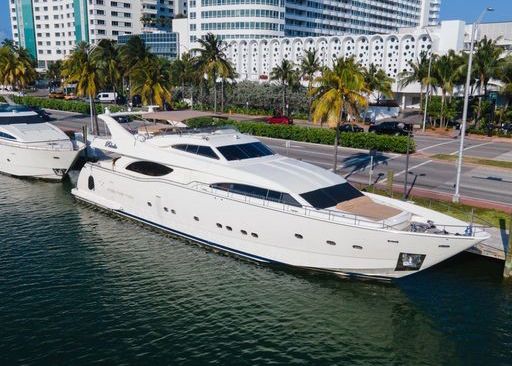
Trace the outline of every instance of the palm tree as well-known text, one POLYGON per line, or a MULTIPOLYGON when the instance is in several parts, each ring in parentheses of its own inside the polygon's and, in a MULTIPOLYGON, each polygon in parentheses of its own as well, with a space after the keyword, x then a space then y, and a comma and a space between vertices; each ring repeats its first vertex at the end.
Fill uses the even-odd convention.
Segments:
POLYGON ((214 88, 214 111, 217 112, 217 78, 220 77, 224 80, 228 78, 233 78, 235 74, 234 68, 228 59, 225 52, 226 46, 218 36, 208 33, 204 38, 198 39, 200 46, 199 48, 191 49, 192 53, 197 53, 196 64, 198 71, 207 76, 209 82, 214 88))
POLYGON ((509 56, 505 61, 502 66, 498 71, 498 77, 503 84, 501 88, 501 91, 507 100, 505 110, 507 110, 509 106, 512 99, 512 56, 509 56))
POLYGON ((313 121, 316 122, 326 121, 330 127, 336 128, 333 172, 337 171, 337 157, 339 141, 339 127, 345 113, 353 116, 358 115, 361 108, 367 105, 367 100, 364 95, 368 92, 364 78, 364 74, 360 65, 352 58, 338 58, 332 68, 325 68, 320 76, 316 80, 318 87, 313 88, 312 92, 317 98, 313 103, 313 121))
POLYGON ((155 103, 162 106, 166 100, 169 100, 171 96, 170 69, 168 61, 164 59, 155 57, 147 57, 147 58, 139 62, 133 69, 131 73, 132 87, 134 93, 140 94, 144 103, 153 105, 155 103))
POLYGON ((180 58, 173 61, 170 66, 171 78, 171 83, 175 86, 180 86, 184 94, 186 86, 188 86, 190 90, 191 108, 193 108, 193 92, 192 85, 199 77, 198 73, 195 67, 196 61, 191 55, 191 54, 187 52, 182 54, 180 58))
POLYGON ((20 48, 6 44, 0 48, 0 84, 5 85, 10 85, 19 89, 23 89, 36 80, 37 74, 35 68, 35 62, 25 48, 20 48))
POLYGON ((441 88, 442 93, 441 106, 440 127, 443 127, 445 118, 444 113, 447 95, 451 95, 459 77, 461 72, 461 67, 463 64, 463 59, 452 50, 450 50, 448 54, 440 56, 433 64, 432 70, 432 74, 436 84, 435 85, 441 88))
POLYGON ((48 65, 48 71, 47 69, 46 77, 51 81, 56 81, 61 80, 62 62, 61 60, 56 60, 58 61, 53 62, 48 65))
POLYGON ((377 103, 379 103, 382 97, 390 98, 393 96, 392 87, 393 79, 387 75, 383 69, 377 67, 372 63, 367 70, 364 71, 364 77, 366 85, 370 93, 377 92, 377 103))
POLYGON ((101 39, 98 43, 92 54, 95 61, 101 69, 102 74, 105 76, 105 85, 112 88, 115 93, 120 89, 119 86, 121 82, 123 72, 120 60, 119 50, 115 41, 107 39, 101 39))
POLYGON ((312 96, 311 95, 312 85, 313 87, 314 75, 321 69, 320 59, 318 58, 316 49, 312 50, 307 50, 301 62, 300 66, 300 70, 302 78, 307 80, 308 84, 308 123, 311 123, 312 96))
POLYGON ((474 77, 477 81, 477 86, 479 89, 479 103, 478 107, 477 120, 480 118, 481 114, 482 90, 485 96, 487 93, 488 84, 491 78, 496 77, 504 62, 503 51, 503 47, 499 46, 496 40, 488 39, 485 35, 476 45, 476 50, 473 57, 473 63, 472 68, 474 77))
POLYGON ((102 72, 102 69, 99 64, 97 58, 92 55, 93 49, 90 44, 83 42, 79 42, 68 58, 64 62, 62 68, 62 74, 66 83, 77 83, 76 87, 77 95, 89 97, 90 108, 90 112, 94 119, 93 127, 91 126, 93 134, 99 134, 99 128, 97 120, 95 116, 94 98, 98 91, 103 85, 105 78, 102 72))
POLYGON ((280 65, 275 66, 271 71, 270 75, 270 79, 278 82, 281 86, 283 94, 282 101, 282 113, 287 114, 286 108, 287 102, 287 91, 289 87, 294 87, 298 85, 299 75, 297 70, 294 64, 286 59, 283 59, 280 65))
POLYGON ((126 43, 120 47, 119 51, 119 55, 123 71, 123 77, 128 78, 129 89, 129 98, 131 95, 131 79, 130 75, 135 66, 141 61, 153 56, 150 51, 150 49, 144 42, 140 36, 135 35, 135 36, 130 37, 126 43))
MULTIPOLYGON (((421 53, 418 59, 414 61, 411 60, 407 62, 411 70, 405 70, 399 74, 400 86, 403 88, 413 83, 418 82, 420 85, 420 108, 423 109, 423 93, 424 87, 428 86, 433 84, 433 80, 428 78, 429 57, 426 52, 421 52, 421 53)), ((435 55, 431 55, 430 57, 435 57, 435 55)), ((433 62, 435 58, 431 61, 433 62)))

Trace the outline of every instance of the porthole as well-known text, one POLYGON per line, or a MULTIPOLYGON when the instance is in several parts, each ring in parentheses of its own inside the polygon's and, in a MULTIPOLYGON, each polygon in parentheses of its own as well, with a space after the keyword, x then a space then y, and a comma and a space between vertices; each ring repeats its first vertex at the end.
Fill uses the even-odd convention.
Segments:
POLYGON ((222 228, 224 226, 222 224, 218 223, 216 223, 216 225, 218 228, 222 228))
POLYGON ((251 233, 251 236, 255 238, 258 238, 258 234, 254 233, 251 233))
POLYGON ((230 226, 226 226, 226 230, 231 231, 232 231, 232 228, 230 226))
POLYGON ((362 249, 364 248, 362 246, 356 245, 351 246, 355 249, 363 250, 362 249))
POLYGON ((297 239, 303 239, 303 235, 296 233, 295 236, 297 239))
POLYGON ((147 204, 149 207, 152 207, 152 203, 148 201, 147 204))
POLYGON ((167 207, 164 207, 164 211, 167 212, 169 211, 167 207))
POLYGON ((247 235, 247 231, 245 230, 241 230, 241 232, 243 235, 247 235))
POLYGON ((194 216, 194 220, 197 221, 199 221, 199 218, 196 216, 194 216))
POLYGON ((176 214, 176 211, 173 209, 171 209, 171 213, 174 214, 176 214))
POLYGON ((88 179, 88 189, 90 190, 94 190, 95 186, 95 184, 93 176, 89 176, 88 179))
POLYGON ((336 245, 336 242, 335 242, 331 240, 327 240, 326 243, 329 245, 334 245, 332 246, 336 245))

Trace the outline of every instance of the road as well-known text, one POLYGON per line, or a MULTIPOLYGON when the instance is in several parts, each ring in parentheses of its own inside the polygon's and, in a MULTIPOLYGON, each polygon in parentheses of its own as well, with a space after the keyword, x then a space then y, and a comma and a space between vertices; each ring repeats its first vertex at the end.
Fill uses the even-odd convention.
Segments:
MULTIPOLYGON (((424 136, 415 136, 417 152, 410 156, 410 167, 409 184, 436 192, 453 194, 456 174, 456 163, 431 159, 430 156, 436 154, 458 154, 459 139, 424 136)), ((512 205, 512 170, 465 164, 462 169, 461 186, 461 195, 468 197, 487 200, 512 205)), ((278 153, 305 161, 332 170, 334 148, 330 146, 290 141, 288 147, 286 140, 259 138, 278 153)), ((340 147, 339 152, 338 172, 350 181, 367 184, 369 180, 370 157, 367 151, 346 148, 340 147)), ((493 142, 477 139, 465 139, 465 153, 469 156, 512 161, 512 143, 502 142, 493 142)), ((374 160, 375 164, 372 181, 384 183, 389 169, 394 172, 394 183, 403 184, 405 173, 405 156, 400 154, 386 153, 378 153, 374 160)), ((82 124, 88 123, 90 117, 67 112, 49 111, 54 123, 62 128, 78 129, 82 124)))

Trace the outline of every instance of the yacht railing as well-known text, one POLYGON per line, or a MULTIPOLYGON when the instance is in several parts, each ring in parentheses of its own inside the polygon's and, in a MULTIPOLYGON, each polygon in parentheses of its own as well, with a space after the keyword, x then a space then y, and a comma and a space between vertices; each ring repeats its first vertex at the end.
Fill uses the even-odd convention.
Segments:
MULTIPOLYGON (((377 229, 383 229, 405 231, 397 226, 403 226, 403 222, 395 224, 390 224, 388 220, 368 216, 364 216, 328 209, 318 209, 308 206, 297 207, 274 201, 254 196, 237 194, 232 192, 215 189, 206 184, 195 181, 191 187, 196 190, 222 197, 283 211, 289 213, 342 224, 377 229)), ((475 237, 485 232, 484 226, 471 224, 467 225, 445 225, 435 223, 435 228, 440 234, 451 235, 456 235, 475 237)))

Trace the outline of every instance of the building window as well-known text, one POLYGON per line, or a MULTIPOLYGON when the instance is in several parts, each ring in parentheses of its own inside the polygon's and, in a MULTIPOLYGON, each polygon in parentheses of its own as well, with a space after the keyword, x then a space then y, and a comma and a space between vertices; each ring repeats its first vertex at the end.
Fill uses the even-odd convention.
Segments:
POLYGON ((131 171, 144 175, 151 176, 164 176, 171 173, 174 170, 164 165, 153 162, 147 161, 137 161, 139 162, 134 162, 130 164, 125 169, 131 171))

